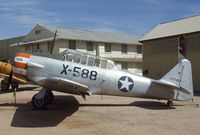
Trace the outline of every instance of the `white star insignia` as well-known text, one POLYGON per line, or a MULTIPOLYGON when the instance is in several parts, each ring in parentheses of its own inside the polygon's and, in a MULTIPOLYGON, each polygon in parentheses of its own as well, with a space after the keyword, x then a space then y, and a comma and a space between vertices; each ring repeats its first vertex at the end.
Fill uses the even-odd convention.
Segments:
POLYGON ((119 80, 122 84, 120 88, 121 89, 125 88, 128 92, 129 91, 129 87, 132 83, 133 85, 133 82, 129 82, 128 79, 128 78, 127 76, 125 80, 119 80))

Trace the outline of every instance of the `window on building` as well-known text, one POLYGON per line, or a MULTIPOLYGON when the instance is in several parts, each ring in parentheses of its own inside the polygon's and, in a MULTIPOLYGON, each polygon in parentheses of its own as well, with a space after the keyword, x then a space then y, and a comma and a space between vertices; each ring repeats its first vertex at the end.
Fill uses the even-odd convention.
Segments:
POLYGON ((35 35, 41 35, 41 30, 35 30, 35 35))
POLYGON ((39 44, 35 45, 37 46, 37 50, 41 49, 40 48, 40 45, 39 44))
POLYGON ((25 45, 25 51, 31 51, 31 46, 29 45, 25 45))
POLYGON ((105 52, 111 52, 111 44, 110 43, 106 43, 105 46, 105 52))
POLYGON ((128 68, 128 64, 125 62, 124 61, 121 65, 121 68, 125 70, 129 69, 128 68))
POLYGON ((77 50, 76 49, 76 40, 69 40, 69 49, 77 50))
POLYGON ((32 50, 33 52, 37 52, 40 48, 40 45, 38 44, 33 44, 32 46, 32 50))
POLYGON ((50 51, 51 51, 52 45, 52 43, 50 42, 48 42, 47 50, 50 51))
POLYGON ((122 53, 127 53, 127 45, 123 44, 122 43, 121 48, 122 53))
POLYGON ((142 45, 137 45, 137 53, 141 54, 142 52, 142 45))
POLYGON ((93 42, 87 42, 87 51, 93 51, 94 49, 94 47, 93 42))

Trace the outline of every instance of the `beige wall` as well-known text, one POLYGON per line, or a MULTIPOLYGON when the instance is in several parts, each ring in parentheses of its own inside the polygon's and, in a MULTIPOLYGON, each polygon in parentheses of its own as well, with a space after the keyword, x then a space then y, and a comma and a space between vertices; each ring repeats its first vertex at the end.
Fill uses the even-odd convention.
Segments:
POLYGON ((105 52, 105 47, 103 43, 99 45, 99 48, 100 56, 104 57, 115 58, 126 58, 124 59, 129 58, 133 58, 133 61, 137 53, 136 46, 137 45, 127 45, 127 48, 128 52, 126 53, 122 53, 121 48, 121 44, 118 44, 114 43, 116 44, 111 44, 111 52, 105 52))
MULTIPOLYGON (((93 43, 94 47, 94 50, 92 51, 87 51, 87 42, 85 41, 76 41, 76 49, 77 51, 86 52, 92 54, 97 55, 98 52, 101 57, 105 57, 114 61, 117 61, 120 68, 122 62, 126 62, 127 64, 128 70, 133 73, 135 73, 139 75, 142 75, 142 72, 141 67, 142 63, 141 54, 137 54, 136 52, 137 50, 136 45, 126 45, 128 46, 128 50, 127 54, 123 54, 121 51, 121 44, 111 44, 111 51, 110 53, 106 52, 105 51, 104 47, 105 43, 95 42, 93 43), (136 58, 141 58, 139 59, 136 58)), ((59 53, 65 49, 67 49, 69 45, 69 40, 64 39, 62 40, 60 39, 55 41, 55 46, 54 44, 53 52, 54 54, 58 54, 59 53)), ((32 52, 32 46, 37 45, 35 44, 31 44, 31 50, 27 52, 30 53, 31 53, 44 56, 49 56, 50 53, 48 51, 48 42, 40 42, 39 45, 39 50, 36 51, 38 52, 32 52)), ((25 49, 25 45, 23 45, 20 50, 22 51, 26 51, 25 49)))
MULTIPOLYGON (((178 36, 174 37, 172 37, 154 40, 148 41, 144 41, 143 44, 143 71, 147 69, 149 72, 149 74, 144 76, 150 77, 155 79, 159 79, 160 78, 165 74, 177 63, 178 59, 177 42, 178 36)), ((192 33, 194 34, 189 34, 185 35, 186 39, 186 48, 187 52, 186 53, 186 57, 190 60, 192 64, 193 76, 194 90, 196 91, 200 91, 200 71, 199 73, 200 65, 199 61, 200 55, 200 33, 192 33)))
MULTIPOLYGON (((78 51, 85 52, 110 59, 116 62, 117 62, 120 67, 122 63, 126 63, 127 65, 128 70, 133 73, 137 73, 138 75, 142 75, 141 69, 137 68, 137 67, 141 67, 142 63, 142 56, 143 55, 135 53, 137 52, 137 46, 135 45, 126 45, 128 46, 127 50, 129 51, 125 54, 123 54, 121 50, 121 44, 117 43, 111 43, 111 53, 105 52, 105 43, 101 42, 93 42, 94 48, 93 46, 94 50, 92 51, 87 51, 87 41, 84 41, 76 40, 76 50, 78 51)), ((33 28, 31 32, 30 31, 22 41, 24 43, 29 42, 40 41, 39 44, 39 49, 35 51, 34 50, 38 43, 24 45, 20 46, 20 50, 23 51, 37 55, 45 56, 50 57, 50 51, 48 50, 48 46, 49 42, 47 41, 42 41, 42 40, 50 38, 52 39, 54 36, 54 32, 47 29, 39 25, 37 25, 37 26, 33 28), (26 48, 29 46, 30 50, 28 51, 24 48, 26 48), (39 35, 37 31, 41 31, 39 33, 39 35)), ((56 39, 55 44, 53 48, 53 54, 57 54, 63 51, 69 47, 69 40, 65 39, 56 39)), ((51 43, 52 45, 52 40, 51 43)))

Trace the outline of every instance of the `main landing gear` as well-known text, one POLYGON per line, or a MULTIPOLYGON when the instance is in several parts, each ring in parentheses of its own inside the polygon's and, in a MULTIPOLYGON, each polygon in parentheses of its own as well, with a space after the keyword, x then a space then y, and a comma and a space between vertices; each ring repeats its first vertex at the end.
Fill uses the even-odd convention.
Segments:
POLYGON ((18 82, 14 81, 9 82, 9 81, 5 79, 1 81, 1 86, 0 86, 2 91, 8 91, 10 86, 11 86, 12 90, 14 90, 18 88, 19 86, 18 82))
POLYGON ((35 94, 32 98, 32 105, 34 108, 35 109, 42 109, 46 108, 47 105, 51 103, 52 103, 53 99, 54 101, 54 96, 51 90, 47 90, 43 88, 38 92, 40 93, 35 94))

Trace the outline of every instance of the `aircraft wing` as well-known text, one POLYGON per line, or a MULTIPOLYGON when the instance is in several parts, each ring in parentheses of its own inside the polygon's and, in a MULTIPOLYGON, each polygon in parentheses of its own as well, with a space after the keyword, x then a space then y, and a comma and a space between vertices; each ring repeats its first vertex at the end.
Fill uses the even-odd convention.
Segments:
POLYGON ((183 89, 179 86, 176 85, 176 84, 161 80, 151 80, 153 81, 151 82, 164 87, 176 89, 178 91, 188 94, 190 94, 190 92, 186 91, 188 90, 183 89))
POLYGON ((9 75, 1 73, 0 72, 0 77, 9 77, 9 75))
MULTIPOLYGON (((21 79, 14 76, 12 78, 15 80, 19 81, 21 83, 26 83, 27 81, 21 79)), ((0 77, 5 78, 9 78, 9 75, 1 73, 0 72, 0 77)))
POLYGON ((58 91, 62 91, 67 93, 76 94, 82 94, 91 95, 91 92, 90 94, 88 86, 75 82, 74 81, 63 78, 56 77, 53 77, 49 78, 43 79, 38 82, 37 83, 42 86, 47 88, 48 89, 56 90, 58 91))

